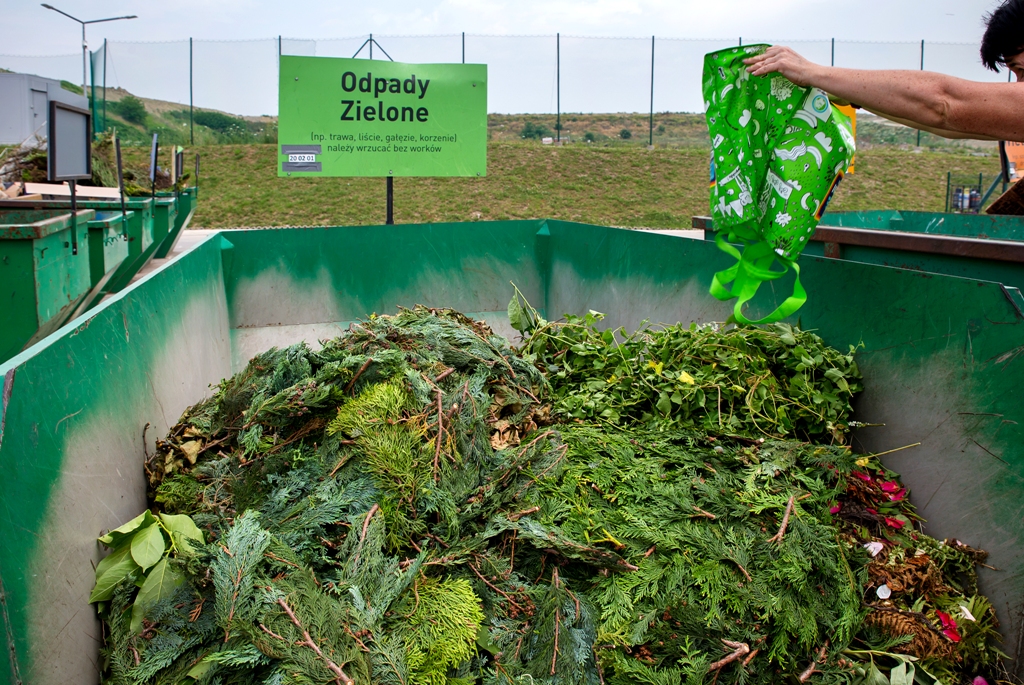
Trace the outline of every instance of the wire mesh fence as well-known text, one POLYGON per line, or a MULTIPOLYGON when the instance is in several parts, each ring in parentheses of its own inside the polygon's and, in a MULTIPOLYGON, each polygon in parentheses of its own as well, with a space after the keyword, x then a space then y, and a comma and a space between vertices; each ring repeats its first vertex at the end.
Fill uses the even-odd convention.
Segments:
MULTIPOLYGON (((757 37, 724 39, 622 38, 557 35, 535 36, 459 35, 404 36, 357 36, 334 39, 274 38, 236 41, 182 40, 163 42, 105 42, 103 60, 93 59, 95 85, 122 89, 139 97, 251 116, 276 115, 279 56, 294 55, 388 59, 412 63, 465 62, 489 65, 489 112, 549 114, 559 112, 600 113, 699 112, 704 110, 699 86, 704 54, 740 43, 768 42, 788 45, 817 63, 856 68, 927 69, 977 81, 1006 81, 1008 76, 987 71, 981 64, 976 44, 915 41, 882 43, 833 40, 768 41, 757 37)), ((47 56, 0 55, 0 68, 81 83, 82 77, 81 54, 47 56)))

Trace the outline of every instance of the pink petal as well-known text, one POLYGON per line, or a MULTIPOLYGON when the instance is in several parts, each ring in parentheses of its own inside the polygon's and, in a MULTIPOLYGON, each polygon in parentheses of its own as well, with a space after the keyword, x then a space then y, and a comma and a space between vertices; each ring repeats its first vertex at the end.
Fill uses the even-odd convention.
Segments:
POLYGON ((872 515, 878 515, 878 513, 876 509, 870 508, 865 508, 866 512, 872 515))
POLYGON ((982 676, 978 676, 974 678, 972 685, 988 685, 988 683, 982 676))
POLYGON ((901 529, 905 525, 903 521, 889 517, 885 517, 885 522, 887 525, 896 529, 901 529))
POLYGON ((883 492, 891 493, 901 489, 898 483, 891 481, 887 482, 882 482, 880 486, 883 492))
POLYGON ((948 629, 943 631, 943 634, 953 642, 956 643, 960 643, 961 637, 958 632, 954 629, 948 629))
POLYGON ((896 502, 903 501, 906 494, 906 488, 901 488, 900 490, 894 493, 889 496, 890 501, 896 502))
POLYGON ((853 475, 867 482, 872 482, 872 477, 870 474, 854 471, 853 475))
POLYGON ((838 503, 834 505, 829 510, 831 514, 836 514, 840 512, 841 511, 843 507, 842 503, 838 503))

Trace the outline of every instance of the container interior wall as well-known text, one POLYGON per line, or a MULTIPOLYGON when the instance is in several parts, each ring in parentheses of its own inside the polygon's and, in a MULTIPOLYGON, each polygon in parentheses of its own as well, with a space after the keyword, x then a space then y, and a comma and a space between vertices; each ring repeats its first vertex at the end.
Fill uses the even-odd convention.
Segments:
POLYGON ((419 225, 239 231, 222 234, 235 246, 230 251, 227 285, 234 365, 238 371, 256 352, 305 340, 314 346, 318 340, 338 336, 351 322, 374 313, 394 313, 397 306, 451 307, 491 323, 500 334, 511 335, 506 313, 514 282, 532 303, 541 300, 542 287, 536 252, 540 221, 515 221, 419 225))
MULTIPOLYGON (((96 624, 85 602, 93 580, 89 562, 99 558, 95 534, 137 514, 144 506, 143 427, 149 423, 148 440, 165 433, 184 408, 210 393, 207 385, 240 369, 253 354, 269 347, 332 337, 360 318, 418 304, 456 309, 486 319, 500 334, 511 334, 505 312, 513 282, 547 318, 594 309, 608 314, 607 325, 634 328, 642 322, 723 321, 732 309, 707 294, 711 275, 729 261, 712 243, 559 221, 522 221, 222 232, 44 342, 3 367, 13 381, 0 443, 0 500, 8 504, 0 513, 0 573, 20 668, 32 673, 31 683, 95 682, 96 624)), ((857 407, 857 420, 887 424, 856 435, 857 450, 878 452, 918 442, 923 445, 888 456, 888 464, 903 474, 933 536, 958 538, 992 553, 983 586, 996 605, 1008 640, 1004 651, 1016 652, 1024 585, 1024 447, 1024 411, 1018 396, 1024 381, 1024 322, 998 284, 807 256, 801 263, 810 298, 797 320, 835 346, 864 345, 859 357, 867 388, 857 407)), ((765 285, 766 300, 781 299, 790 283, 765 285)), ((11 677, 0 660, 0 684, 11 677)))
POLYGON ((94 579, 92 567, 103 555, 96 541, 97 534, 127 521, 145 508, 145 485, 142 465, 156 438, 165 434, 186 407, 207 394, 209 385, 230 374, 230 342, 218 236, 1 366, 3 396, 0 411, 0 573, 4 649, 0 650, 0 683, 53 684, 98 682, 98 647, 101 637, 94 610, 86 604, 94 579))

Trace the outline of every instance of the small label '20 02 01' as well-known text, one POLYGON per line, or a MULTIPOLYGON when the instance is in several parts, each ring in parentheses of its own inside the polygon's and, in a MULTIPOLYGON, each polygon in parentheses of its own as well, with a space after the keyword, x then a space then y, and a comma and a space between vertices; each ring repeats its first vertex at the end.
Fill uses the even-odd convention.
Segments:
POLYGON ((288 154, 288 163, 309 163, 316 162, 316 154, 288 154))

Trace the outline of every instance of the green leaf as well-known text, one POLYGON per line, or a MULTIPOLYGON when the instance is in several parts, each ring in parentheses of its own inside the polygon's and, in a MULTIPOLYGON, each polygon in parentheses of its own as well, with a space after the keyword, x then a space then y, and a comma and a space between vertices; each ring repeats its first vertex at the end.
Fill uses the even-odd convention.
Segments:
POLYGON ((127 577, 140 568, 131 556, 129 545, 125 545, 112 552, 99 562, 96 568, 96 583, 89 597, 89 603, 105 601, 110 599, 116 586, 127 577))
POLYGON ((151 525, 156 521, 151 512, 147 510, 134 519, 111 531, 97 539, 102 543, 111 548, 118 548, 135 534, 138 530, 151 525))
POLYGON ((902 662, 894 667, 890 673, 890 685, 914 685, 914 680, 915 670, 913 665, 906 662, 902 662))
POLYGON ((880 672, 876 666, 872 663, 864 680, 862 681, 861 685, 890 685, 889 679, 885 677, 885 675, 880 672))
POLYGON ((478 630, 476 640, 478 647, 494 656, 498 655, 500 652, 500 648, 491 641, 489 630, 486 625, 481 624, 478 630))
POLYGON ((203 659, 189 670, 185 675, 198 681, 209 672, 213 665, 213 663, 203 659))
POLYGON ((511 327, 521 333, 525 333, 528 329, 529 325, 526 313, 519 300, 518 294, 514 294, 508 305, 507 312, 511 327))
POLYGON ((141 588, 135 601, 132 612, 131 629, 132 633, 138 633, 142 627, 142 622, 146 612, 157 603, 170 597, 185 580, 185 576, 171 566, 168 558, 163 558, 153 567, 141 588))
POLYGON ((156 524, 143 529, 132 538, 131 545, 131 556, 143 570, 148 569, 158 562, 163 555, 166 548, 166 544, 161 527, 156 524))
POLYGON ((201 531, 190 517, 186 515, 177 515, 160 513, 159 516, 164 525, 171 534, 176 543, 184 548, 188 551, 195 551, 195 546, 190 541, 198 542, 201 545, 205 543, 204 537, 201 531))

